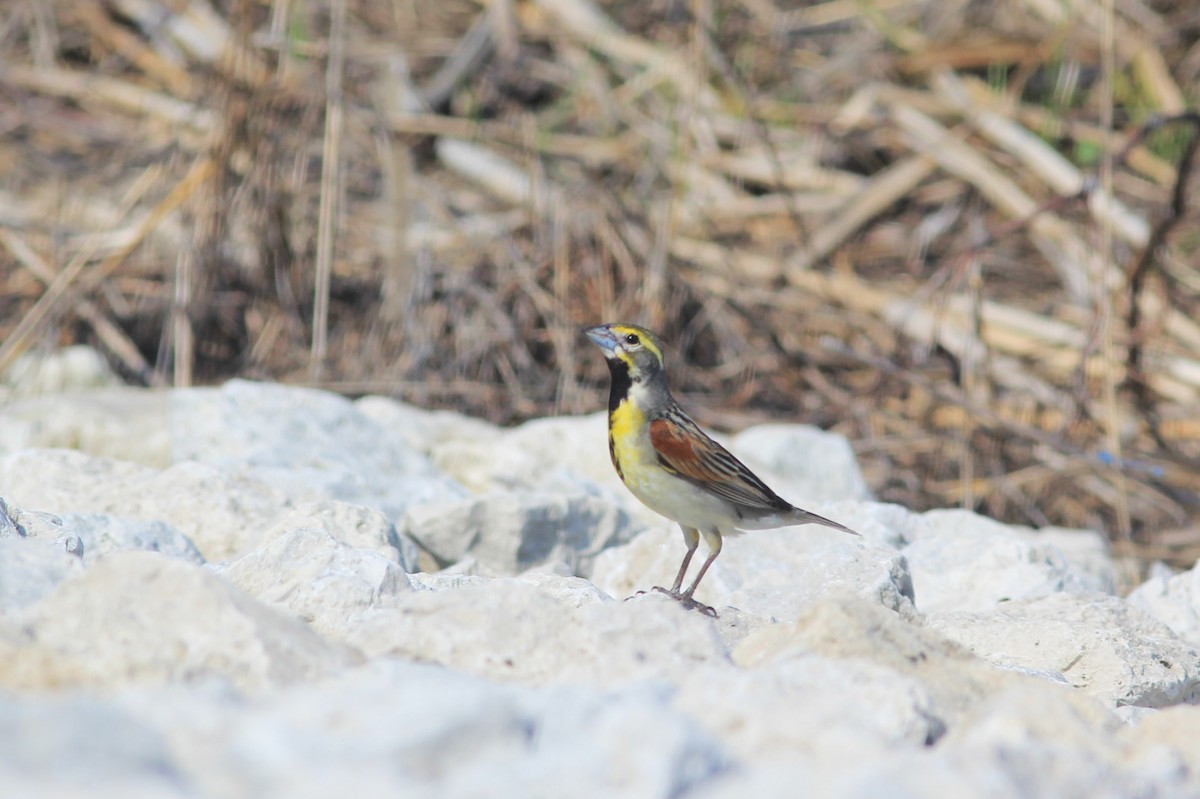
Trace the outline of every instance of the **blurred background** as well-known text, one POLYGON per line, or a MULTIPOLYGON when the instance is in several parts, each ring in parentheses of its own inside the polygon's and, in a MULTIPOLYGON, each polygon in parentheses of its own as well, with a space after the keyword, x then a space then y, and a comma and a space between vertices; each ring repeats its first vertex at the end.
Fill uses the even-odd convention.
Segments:
POLYGON ((876 496, 915 509, 961 505, 1009 522, 1101 529, 1121 553, 1189 566, 1199 556, 1200 230, 1194 171, 1200 6, 1181 0, 621 0, 6 0, 0 7, 0 374, 29 355, 79 343, 93 346, 127 383, 150 386, 210 384, 238 376, 390 397, 507 422, 604 408, 608 372, 579 329, 603 321, 636 321, 658 331, 668 345, 676 394, 703 423, 724 431, 763 421, 812 423, 850 437, 876 496))

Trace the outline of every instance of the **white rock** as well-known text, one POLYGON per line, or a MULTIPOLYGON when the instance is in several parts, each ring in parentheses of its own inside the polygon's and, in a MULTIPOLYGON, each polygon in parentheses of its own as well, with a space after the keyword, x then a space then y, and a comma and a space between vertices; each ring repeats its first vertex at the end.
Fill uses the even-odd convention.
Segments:
MULTIPOLYGON (((1037 542, 1054 546, 1066 559, 1075 578, 1089 586, 1089 590, 1116 594, 1121 581, 1118 567, 1111 556, 1109 540, 1102 534, 1095 531, 1050 526, 1038 529, 1029 533, 1037 542)), ((1016 528, 1023 533, 1025 528, 1016 528)))
POLYGON ((161 471, 125 461, 94 457, 68 450, 24 450, 0 458, 0 485, 4 486, 8 500, 22 508, 54 513, 103 514, 141 520, 166 522, 187 536, 208 560, 220 560, 251 549, 263 542, 265 531, 291 507, 287 498, 264 484, 244 478, 233 478, 198 463, 183 463, 161 471))
MULTIPOLYGON (((958 646, 874 604, 853 596, 830 596, 815 602, 798 622, 765 626, 749 634, 734 651, 734 661, 755 673, 795 663, 796 674, 812 680, 810 700, 790 706, 787 690, 754 686, 774 695, 801 732, 809 724, 823 728, 806 737, 800 732, 788 760, 785 728, 756 745, 752 726, 773 724, 768 696, 747 704, 744 728, 733 725, 731 748, 747 760, 778 746, 779 751, 751 769, 734 771, 713 782, 700 796, 726 797, 762 793, 786 795, 788 785, 802 784, 815 795, 836 797, 985 795, 1009 797, 1074 795, 1075 786, 1114 798, 1140 782, 1160 789, 1154 795, 1169 796, 1187 781, 1186 772, 1126 765, 1123 751, 1108 744, 1121 725, 1102 703, 1066 685, 996 668, 958 646), (872 715, 866 695, 843 701, 844 717, 821 713, 822 694, 853 693, 865 685, 890 691, 874 699, 881 711, 872 715), (862 680, 837 678, 839 668, 871 677, 862 680), (804 670, 809 663, 822 663, 814 673, 804 670), (816 709, 816 719, 804 718, 816 709)), ((729 691, 716 684, 710 701, 720 705, 729 691)))
POLYGON ((911 571, 917 608, 923 612, 987 610, 1011 600, 1039 598, 1058 592, 1086 593, 1115 591, 1115 571, 1105 552, 1106 545, 1100 535, 1087 531, 1064 531, 1056 528, 1047 535, 1001 524, 968 511, 932 511, 925 514, 912 542, 902 549, 911 571))
POLYGON ((77 578, 61 583, 54 592, 14 616, 20 631, 0 638, 0 685, 10 690, 53 687, 92 688, 140 682, 159 684, 170 681, 225 680, 246 691, 327 675, 356 661, 352 652, 325 641, 296 619, 258 603, 205 569, 151 552, 125 551, 110 553, 77 578))
MULTIPOLYGON (((1112 595, 1113 567, 1101 538, 1083 532, 1008 528, 959 512, 910 513, 902 508, 848 500, 811 507, 864 533, 860 539, 813 526, 730 537, 700 592, 722 615, 712 620, 657 593, 617 600, 673 578, 684 550, 677 527, 641 508, 616 479, 606 451, 603 415, 540 420, 506 430, 449 412, 428 412, 376 397, 352 403, 318 392, 235 383, 218 390, 192 391, 178 404, 179 455, 200 459, 161 470, 132 437, 156 435, 147 393, 127 407, 148 419, 140 429, 115 400, 70 422, 26 404, 19 420, 0 412, 0 447, 54 443, 145 460, 142 465, 63 451, 27 450, 0 459, 0 797, 219 797, 430 796, 947 797, 1200 797, 1199 708, 1178 703, 1200 700, 1200 660, 1193 649, 1132 606, 1144 607, 1186 635, 1196 624, 1194 575, 1155 577, 1127 602, 1112 595), (417 565, 413 545, 388 520, 407 508, 453 567, 434 574, 403 574, 417 565), (451 492, 421 495, 427 479, 451 484, 451 492), (200 568, 190 536, 207 557, 234 559, 200 568), (652 531, 611 547, 647 519, 652 531)), ((780 493, 801 504, 863 489, 844 441, 785 425, 746 432, 730 445, 780 493)), ((53 397, 44 404, 64 414, 75 400, 53 397)))
POLYGON ((521 453, 522 461, 532 462, 530 467, 521 471, 505 466, 496 471, 502 480, 517 478, 530 481, 527 485, 537 487, 546 476, 565 468, 600 486, 606 486, 624 491, 612 465, 607 444, 607 411, 581 416, 566 416, 532 420, 506 432, 503 442, 511 453, 521 453))
POLYGON ((648 596, 637 602, 617 602, 598 597, 578 578, 540 576, 536 585, 519 579, 476 579, 445 590, 419 591, 399 597, 397 609, 364 616, 346 638, 369 657, 398 656, 445 665, 450 668, 501 680, 520 680, 531 684, 577 682, 607 685, 640 678, 671 676, 677 678, 703 661, 725 662, 728 656, 712 621, 697 613, 685 611, 674 601, 662 596, 648 596))
POLYGON ((50 513, 24 510, 0 497, 0 537, 34 538, 43 540, 58 541, 64 544, 64 549, 74 552, 78 547, 69 545, 70 543, 62 540, 70 534, 65 532, 62 518, 50 513))
POLYGON ((1057 593, 1039 599, 1011 601, 992 611, 965 611, 928 614, 926 626, 960 643, 987 660, 1001 666, 1060 674, 1073 685, 1111 705, 1158 707, 1200 700, 1200 655, 1162 624, 1117 598, 1099 594, 1088 595, 1057 593))
POLYGON ((125 694, 118 698, 124 712, 170 740, 172 759, 165 767, 191 795, 244 797, 419 796, 639 797, 685 795, 728 765, 720 746, 685 715, 670 706, 670 691, 641 684, 615 693, 578 685, 537 690, 495 683, 434 666, 383 660, 312 685, 296 686, 262 698, 241 702, 168 690, 125 694))
MULTIPOLYGON (((998 690, 975 704, 980 717, 968 716, 930 747, 913 746, 908 740, 884 749, 867 733, 860 743, 845 737, 840 750, 834 748, 843 726, 835 719, 829 723, 834 745, 818 734, 808 745, 819 747, 818 754, 798 749, 797 756, 723 774, 697 793, 705 799, 745 796, 788 796, 798 784, 815 796, 856 798, 878 796, 931 799, 952 796, 974 796, 1011 798, 1081 796, 1095 797, 1174 796, 1189 783, 1186 771, 1163 768, 1163 764, 1129 759, 1130 747, 1115 745, 1119 724, 1095 702, 1080 702, 1067 690, 1029 680, 997 686, 998 690)), ((922 664, 937 669, 936 663, 922 664)))
MULTIPOLYGON (((721 552, 697 590, 696 598, 721 612, 725 608, 736 608, 748 615, 771 621, 794 620, 814 599, 830 591, 852 590, 894 610, 911 609, 912 589, 904 557, 895 551, 825 527, 810 525, 727 536, 721 552)), ((677 525, 642 533, 629 544, 600 553, 591 576, 598 586, 617 598, 657 585, 670 587, 686 549, 677 525)), ((707 553, 703 540, 691 565, 687 579, 693 579, 707 553)))
POLYGON ((444 564, 454 563, 469 555, 476 561, 476 573, 488 576, 510 576, 537 565, 561 561, 566 562, 574 573, 588 573, 598 552, 631 539, 638 529, 622 508, 590 496, 531 493, 496 493, 457 502, 418 506, 410 509, 404 520, 403 530, 444 564))
POLYGON ((621 505, 635 515, 648 514, 624 487, 615 473, 608 454, 606 413, 577 417, 567 416, 532 420, 514 428, 482 430, 470 421, 449 425, 444 419, 440 437, 426 442, 430 456, 439 467, 478 493, 560 490, 569 486, 573 493, 592 494, 621 505))
POLYGON ((769 662, 748 671, 721 664, 700 664, 683 679, 675 704, 699 720, 745 766, 761 766, 809 759, 852 769, 863 762, 864 755, 882 753, 897 747, 918 749, 936 740, 943 732, 942 722, 934 715, 929 695, 919 682, 886 667, 862 661, 842 660, 811 654, 769 662))
POLYGON ((103 357, 93 348, 81 345, 65 347, 51 352, 29 352, 20 357, 2 374, 2 383, 11 389, 14 396, 23 397, 47 395, 67 391, 77 391, 90 388, 119 385, 120 381, 112 371, 103 357))
MULTIPOLYGON (((490 441, 501 435, 502 429, 484 420, 445 410, 428 410, 389 398, 380 396, 367 396, 354 401, 355 408, 365 416, 405 441, 413 448, 427 455, 431 455, 434 449, 445 442, 474 439, 490 441)), ((446 473, 458 477, 451 472, 443 468, 446 473)))
POLYGON ((329 392, 234 380, 217 389, 198 388, 172 392, 174 461, 199 461, 233 476, 248 477, 272 486, 296 501, 333 500, 379 509, 392 519, 398 519, 412 505, 458 499, 468 494, 460 484, 439 472, 421 452, 359 411, 351 401, 329 392))
POLYGON ((1112 745, 1118 734, 1109 721, 1097 720, 1090 710, 1065 701, 1060 693, 1034 687, 1003 692, 981 704, 982 718, 951 732, 932 747, 921 749, 894 748, 869 754, 849 769, 829 760, 752 771, 746 780, 736 771, 714 782, 714 789, 698 793, 707 798, 753 795, 788 795, 788 786, 802 784, 814 795, 825 797, 859 797, 880 796, 937 799, 948 796, 980 796, 1019 799, 1056 799, 1067 795, 1121 799, 1131 796, 1160 797, 1193 796, 1196 789, 1176 753, 1161 753, 1158 758, 1143 757, 1134 746, 1112 745))
POLYGON ((171 456, 170 394, 162 391, 130 387, 114 387, 71 393, 42 395, 8 403, 0 414, 0 454, 31 448, 52 448, 75 449, 92 455, 131 461, 162 468, 170 465, 171 456))
POLYGON ((283 534, 299 529, 322 530, 348 546, 371 549, 394 561, 405 572, 416 572, 419 553, 417 545, 411 538, 398 532, 395 526, 381 511, 332 500, 303 503, 284 515, 265 533, 265 540, 270 541, 283 534))
MULTIPOLYGON (((964 720, 982 698, 1013 684, 1028 685, 1036 679, 1010 670, 998 669, 932 630, 908 622, 900 615, 862 597, 840 591, 817 599, 795 622, 766 625, 748 634, 732 652, 733 661, 744 668, 755 668, 784 659, 811 657, 815 654, 841 661, 873 663, 917 681, 928 696, 924 711, 948 728, 964 720)), ((1071 696, 1071 688, 1059 683, 1056 689, 1071 696)), ((1077 700, 1100 707, 1088 697, 1078 696, 1077 700)))
MULTIPOLYGON (((1136 724, 1126 726, 1119 734, 1123 742, 1135 751, 1127 756, 1158 760, 1178 758, 1183 774, 1200 775, 1200 748, 1196 744, 1196 730, 1200 728, 1200 708, 1195 705, 1178 705, 1149 713, 1136 724)), ((1200 791, 1200 787, 1194 785, 1190 788, 1194 792, 1200 791)))
POLYGON ((1200 647, 1200 565, 1186 572, 1171 576, 1161 574, 1153 576, 1127 596, 1129 603, 1164 623, 1185 641, 1196 647, 1200 647))
POLYGON ((1150 759, 1136 755, 1122 738, 1119 724, 1085 705, 1064 702, 1064 695, 1049 685, 1038 689, 1033 686, 1012 687, 981 702, 968 722, 950 731, 939 745, 938 754, 968 774, 989 773, 996 776, 1005 796, 1047 798, 1071 795, 1120 799, 1131 796, 1179 796, 1189 780, 1178 755, 1150 759))
POLYGON ((247 554, 216 570, 239 588, 260 601, 295 614, 319 632, 336 639, 354 614, 367 610, 394 606, 397 595, 413 590, 403 570, 391 559, 373 549, 349 546, 322 529, 297 529, 276 537, 261 548, 247 554))

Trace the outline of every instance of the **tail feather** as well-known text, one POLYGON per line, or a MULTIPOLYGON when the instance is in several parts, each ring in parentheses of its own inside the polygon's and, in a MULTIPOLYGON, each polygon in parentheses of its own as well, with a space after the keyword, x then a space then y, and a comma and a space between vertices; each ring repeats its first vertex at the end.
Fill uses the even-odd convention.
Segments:
POLYGON ((806 524, 816 524, 828 527, 856 536, 861 536, 858 532, 830 519, 799 508, 791 507, 790 509, 765 515, 756 509, 751 513, 749 508, 739 521, 737 527, 743 530, 759 530, 806 524))
POLYGON ((839 523, 814 513, 796 507, 787 517, 794 520, 790 523, 797 524, 817 524, 829 527, 856 536, 861 536, 861 534, 839 523))

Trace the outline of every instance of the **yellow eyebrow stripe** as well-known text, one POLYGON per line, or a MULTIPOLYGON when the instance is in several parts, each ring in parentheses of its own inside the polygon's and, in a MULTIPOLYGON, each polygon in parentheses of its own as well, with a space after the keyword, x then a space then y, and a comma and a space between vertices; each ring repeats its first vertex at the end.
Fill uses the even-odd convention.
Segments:
POLYGON ((636 334, 639 338, 644 348, 653 353, 661 363, 665 362, 664 355, 657 342, 655 336, 645 329, 634 326, 618 324, 614 324, 610 328, 613 332, 622 337, 631 333, 636 334))

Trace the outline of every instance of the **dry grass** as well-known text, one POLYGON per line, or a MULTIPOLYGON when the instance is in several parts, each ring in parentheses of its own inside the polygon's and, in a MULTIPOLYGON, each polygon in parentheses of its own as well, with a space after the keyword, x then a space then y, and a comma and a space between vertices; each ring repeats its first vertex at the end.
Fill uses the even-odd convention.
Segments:
POLYGON ((239 0, 17 0, 0 8, 0 368, 28 348, 86 340, 102 348, 130 381, 179 386, 241 375, 393 396, 506 421, 600 408, 604 369, 577 329, 601 320, 643 321, 673 345, 678 392, 706 423, 728 428, 766 419, 813 422, 851 437, 879 497, 915 508, 961 504, 1013 522, 1101 528, 1125 553, 1189 564, 1199 555, 1200 241, 1191 165, 1199 120, 1186 112, 1200 72, 1200 16, 1191 3, 1132 0, 834 0, 810 4, 770 0, 489 1, 239 0))

